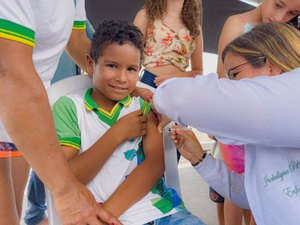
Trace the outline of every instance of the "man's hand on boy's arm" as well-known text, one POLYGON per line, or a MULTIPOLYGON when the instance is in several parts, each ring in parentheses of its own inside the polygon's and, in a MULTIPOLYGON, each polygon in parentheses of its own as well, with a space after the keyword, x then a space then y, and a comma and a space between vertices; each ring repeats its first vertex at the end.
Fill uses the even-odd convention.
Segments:
POLYGON ((147 117, 147 126, 148 130, 147 135, 143 137, 143 144, 145 159, 141 164, 136 167, 128 177, 117 189, 107 201, 103 205, 103 207, 116 217, 119 217, 125 211, 134 204, 150 192, 150 191, 156 183, 162 176, 164 171, 164 157, 162 139, 161 135, 157 132, 157 119, 154 113, 150 112, 147 117))
POLYGON ((102 207, 97 204, 94 198, 91 193, 84 186, 77 181, 74 185, 74 190, 79 190, 82 192, 78 193, 73 191, 69 191, 61 195, 54 195, 55 204, 56 208, 59 213, 61 220, 65 222, 63 223, 68 225, 75 224, 77 225, 82 224, 108 225, 106 224, 113 225, 121 225, 120 221, 115 218, 106 210, 102 207), (85 220, 80 219, 85 217, 85 220), (70 204, 70 202, 73 203, 75 204, 70 204), (68 204, 64 203, 68 202, 68 204))

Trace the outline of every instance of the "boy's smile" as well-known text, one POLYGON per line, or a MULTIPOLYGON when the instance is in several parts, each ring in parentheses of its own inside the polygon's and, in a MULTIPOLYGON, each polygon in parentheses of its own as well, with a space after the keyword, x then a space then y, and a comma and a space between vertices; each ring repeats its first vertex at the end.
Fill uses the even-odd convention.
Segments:
POLYGON ((115 102, 123 99, 133 91, 135 87, 138 80, 138 75, 140 67, 140 50, 133 45, 129 43, 124 43, 122 46, 116 43, 112 43, 105 46, 102 53, 99 57, 97 62, 93 63, 92 61, 87 63, 92 64, 93 68, 93 92, 91 96, 96 103, 101 107, 105 109, 110 109, 114 106, 115 102))

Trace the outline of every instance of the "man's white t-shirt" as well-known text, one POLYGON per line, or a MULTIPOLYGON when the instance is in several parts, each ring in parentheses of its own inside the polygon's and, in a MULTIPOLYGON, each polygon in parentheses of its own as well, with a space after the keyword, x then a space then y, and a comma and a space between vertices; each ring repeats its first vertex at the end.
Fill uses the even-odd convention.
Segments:
MULTIPOLYGON (((35 68, 46 88, 50 87, 50 82, 56 70, 60 57, 62 54, 69 39, 72 29, 85 29, 86 14, 85 13, 85 0, 6 0, 1 1, 0 14, 0 38, 6 39, 22 43, 29 46, 33 47, 33 53, 32 57, 35 68)), ((0 141, 11 142, 10 138, 5 130, 0 117, 0 141)))

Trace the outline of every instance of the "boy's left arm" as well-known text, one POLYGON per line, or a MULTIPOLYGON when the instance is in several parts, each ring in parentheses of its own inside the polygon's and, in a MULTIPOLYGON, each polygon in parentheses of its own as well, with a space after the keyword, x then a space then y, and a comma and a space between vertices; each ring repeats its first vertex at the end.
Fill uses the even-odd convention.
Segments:
POLYGON ((104 204, 103 207, 115 216, 118 217, 125 211, 134 204, 150 192, 150 191, 156 183, 162 176, 164 171, 164 158, 162 138, 157 129, 157 119, 154 113, 151 111, 147 117, 147 134, 143 138, 143 148, 145 156, 145 160, 141 164, 136 167, 128 177, 117 189, 111 196, 104 204))

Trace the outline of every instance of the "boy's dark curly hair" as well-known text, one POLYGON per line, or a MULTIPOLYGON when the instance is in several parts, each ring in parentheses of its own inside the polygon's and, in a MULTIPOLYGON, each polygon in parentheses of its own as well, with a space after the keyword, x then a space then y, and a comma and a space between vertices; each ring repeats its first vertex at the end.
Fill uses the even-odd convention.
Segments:
POLYGON ((143 58, 143 47, 144 49, 143 35, 139 28, 132 24, 130 24, 126 21, 116 20, 104 20, 98 27, 93 35, 91 47, 90 51, 90 55, 93 61, 96 63, 98 59, 102 54, 105 47, 113 43, 116 43, 120 45, 127 44, 131 44, 138 48, 140 52, 141 62, 143 58))

